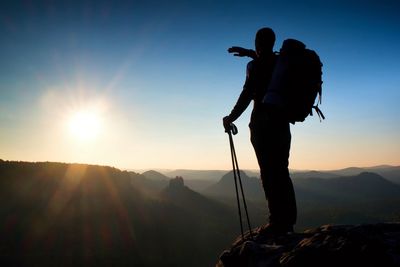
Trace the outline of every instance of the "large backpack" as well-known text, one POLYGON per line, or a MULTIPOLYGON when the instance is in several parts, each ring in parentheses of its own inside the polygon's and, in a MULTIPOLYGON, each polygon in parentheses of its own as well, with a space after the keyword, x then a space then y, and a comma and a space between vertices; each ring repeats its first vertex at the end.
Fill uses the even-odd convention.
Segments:
POLYGON ((308 115, 313 115, 313 108, 320 118, 326 119, 317 105, 321 103, 322 83, 322 64, 316 52, 307 48, 302 42, 292 39, 285 39, 278 55, 267 93, 279 94, 284 112, 288 119, 293 124, 296 122, 303 122, 308 115), (317 95, 318 97, 316 105, 314 105, 317 95))

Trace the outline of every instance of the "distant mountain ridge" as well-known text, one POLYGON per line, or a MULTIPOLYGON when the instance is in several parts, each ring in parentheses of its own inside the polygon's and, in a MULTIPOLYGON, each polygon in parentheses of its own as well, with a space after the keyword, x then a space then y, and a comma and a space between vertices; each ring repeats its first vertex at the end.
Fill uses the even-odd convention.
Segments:
POLYGON ((192 190, 188 187, 184 185, 184 181, 182 177, 177 177, 170 180, 169 185, 161 192, 161 196, 165 199, 186 210, 195 213, 199 213, 208 217, 215 217, 215 218, 228 216, 234 218, 235 215, 233 211, 224 205, 216 201, 210 199, 192 190))
POLYGON ((357 175, 363 172, 373 172, 378 174, 382 176, 386 179, 395 183, 400 184, 400 166, 382 165, 378 165, 380 166, 366 167, 350 167, 342 169, 335 170, 321 171, 321 172, 329 174, 333 174, 339 176, 352 176, 357 175))
POLYGON ((158 181, 168 181, 170 178, 163 174, 159 172, 152 170, 148 170, 150 171, 143 172, 142 175, 143 175, 147 178, 151 180, 158 181))
MULTIPOLYGON (((377 222, 379 218, 384 218, 388 221, 396 219, 400 219, 400 185, 391 182, 376 173, 364 172, 354 176, 343 176, 331 178, 294 178, 293 182, 295 190, 299 216, 298 225, 317 226, 325 222, 334 223, 356 223, 360 221, 369 222, 377 222)), ((265 198, 260 179, 254 177, 250 178, 244 173, 241 174, 246 199, 250 201, 248 204, 252 209, 252 213, 262 213, 267 212, 266 207, 265 198), (259 203, 255 207, 255 203, 259 203)), ((234 207, 236 197, 235 193, 233 176, 232 171, 223 177, 216 183, 203 192, 205 195, 229 203, 234 207)), ((262 222, 262 217, 258 217, 257 222, 262 222)))
MULTIPOLYGON (((230 171, 223 176, 218 182, 204 190, 203 193, 207 195, 222 197, 235 197, 235 193, 234 178, 233 171, 230 171)), ((264 198, 264 193, 261 184, 261 180, 256 177, 249 177, 244 171, 240 171, 240 175, 242 183, 245 193, 246 197, 254 199, 264 198)), ((239 187, 239 181, 238 184, 239 187)))
MULTIPOLYGON (((394 198, 400 195, 400 185, 394 183, 375 173, 369 172, 363 172, 357 175, 351 176, 334 176, 328 179, 324 175, 324 178, 318 178, 318 172, 311 172, 309 176, 293 178, 293 182, 298 198, 310 198, 310 196, 317 196, 332 199, 337 199, 343 201, 352 200, 373 199, 394 198)), ((229 172, 222 177, 219 181, 203 191, 206 195, 210 195, 224 197, 235 197, 233 172, 229 172)), ((246 173, 241 171, 241 177, 246 196, 252 199, 265 198, 260 179, 247 176, 246 173)))
POLYGON ((340 175, 332 173, 328 173, 321 171, 299 171, 297 172, 293 172, 290 174, 292 179, 305 178, 319 178, 328 179, 338 177, 340 177, 340 175))
POLYGON ((316 193, 339 200, 344 201, 369 199, 370 200, 376 199, 393 198, 400 196, 400 185, 391 182, 376 173, 368 172, 363 172, 357 175, 333 178, 329 179, 315 178, 299 178, 294 180, 294 185, 297 191, 306 191, 306 193, 316 193))
MULTIPOLYGON (((290 170, 291 177, 295 179, 298 178, 326 178, 326 179, 344 176, 354 176, 359 174, 363 172, 374 172, 382 176, 386 179, 393 182, 400 184, 400 166, 384 165, 377 165, 379 166, 365 167, 350 167, 341 169, 333 170, 290 170)), ((169 177, 173 177, 180 176, 184 177, 185 181, 187 182, 190 180, 203 180, 203 181, 207 180, 210 182, 214 181, 215 182, 219 181, 221 177, 231 170, 197 170, 180 169, 176 170, 169 170, 157 171, 169 177)), ((252 170, 242 169, 246 174, 251 177, 259 177, 259 172, 256 170, 252 170)))
POLYGON ((167 171, 169 172, 164 172, 164 175, 171 177, 181 176, 184 177, 185 181, 192 180, 209 180, 216 181, 220 179, 222 175, 223 175, 228 171, 220 170, 196 170, 180 169, 176 169, 178 170, 167 171))

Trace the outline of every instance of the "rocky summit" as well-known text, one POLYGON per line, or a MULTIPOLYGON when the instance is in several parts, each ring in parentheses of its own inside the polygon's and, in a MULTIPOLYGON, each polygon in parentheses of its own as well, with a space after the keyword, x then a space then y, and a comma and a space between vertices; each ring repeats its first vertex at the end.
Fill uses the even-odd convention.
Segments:
POLYGON ((252 230, 252 234, 246 233, 243 240, 241 236, 234 242, 230 249, 226 250, 222 253, 216 266, 217 267, 250 266, 248 267, 276 267, 280 266, 291 267, 310 267, 323 266, 327 267, 340 266, 358 266, 367 267, 400 266, 400 223, 381 223, 377 224, 347 225, 325 225, 318 228, 307 230, 302 233, 289 233, 285 235, 277 236, 272 236, 265 233, 265 225, 252 230))

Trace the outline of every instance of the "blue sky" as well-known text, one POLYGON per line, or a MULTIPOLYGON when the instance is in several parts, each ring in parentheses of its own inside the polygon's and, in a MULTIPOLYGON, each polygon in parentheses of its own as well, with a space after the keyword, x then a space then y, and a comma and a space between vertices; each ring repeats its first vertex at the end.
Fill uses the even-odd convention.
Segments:
MULTIPOLYGON (((299 39, 318 52, 324 65, 322 108, 327 118, 323 123, 312 117, 305 122, 292 127, 293 138, 290 167, 297 169, 327 169, 351 166, 368 166, 382 164, 400 164, 400 109, 398 105, 400 98, 400 55, 398 51, 400 44, 400 4, 394 1, 132 1, 2 1, 0 7, 0 158, 14 160, 79 162, 102 164, 134 169, 161 168, 230 169, 228 142, 221 125, 221 118, 230 112, 242 88, 247 59, 233 57, 225 51, 232 45, 253 47, 255 31, 266 25, 274 29, 277 36, 275 51, 286 37, 299 39), (100 123, 95 135, 83 139, 70 133, 68 126, 74 114, 91 109, 100 123)), ((251 106, 238 121, 239 135, 235 137, 241 168, 257 169, 257 165, 249 139, 248 123, 251 106)))

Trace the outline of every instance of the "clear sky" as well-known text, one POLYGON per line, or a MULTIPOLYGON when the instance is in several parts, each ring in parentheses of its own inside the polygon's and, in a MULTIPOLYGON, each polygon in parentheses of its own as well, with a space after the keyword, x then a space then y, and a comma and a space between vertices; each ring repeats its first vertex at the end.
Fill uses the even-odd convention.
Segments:
MULTIPOLYGON (((310 48, 316 50, 324 64, 322 109, 327 117, 321 124, 317 117, 308 118, 305 122, 292 127, 292 145, 290 167, 296 169, 331 169, 352 166, 367 166, 383 164, 400 165, 400 6, 399 1, 265 1, 0 1, 0 158, 7 160, 76 162, 110 165, 120 168, 143 169, 150 168, 227 169, 231 167, 228 138, 223 129, 221 119, 229 113, 242 89, 247 59, 234 57, 226 52, 228 46, 237 45, 252 48, 256 31, 265 25, 273 28, 277 36, 276 51, 286 37, 300 39, 310 48)), ((240 168, 254 169, 258 167, 249 139, 248 123, 251 107, 237 121, 239 133, 235 138, 240 168)))

